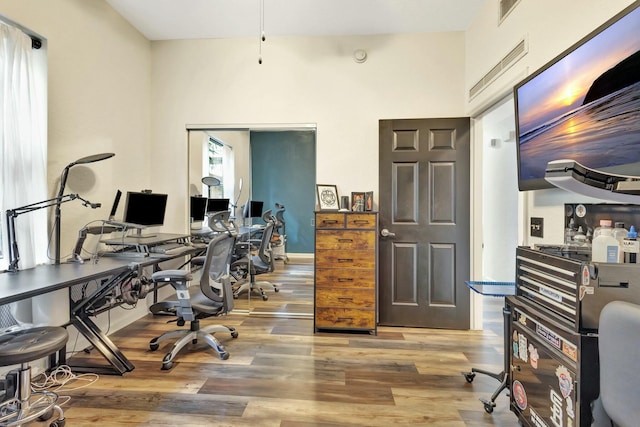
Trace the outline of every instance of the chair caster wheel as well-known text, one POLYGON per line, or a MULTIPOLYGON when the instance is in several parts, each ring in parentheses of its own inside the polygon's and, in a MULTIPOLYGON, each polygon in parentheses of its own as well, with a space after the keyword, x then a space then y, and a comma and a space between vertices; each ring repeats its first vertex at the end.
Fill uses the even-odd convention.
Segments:
POLYGON ((53 422, 48 426, 50 427, 64 427, 66 424, 66 419, 62 418, 64 419, 58 420, 57 420, 53 422))
POLYGON ((279 288, 275 287, 274 288, 274 292, 279 292, 279 288))
POLYGON ((219 353, 219 356, 221 360, 227 360, 229 358, 230 354, 227 352, 226 351, 219 353))
POLYGON ((494 409, 492 405, 486 404, 484 404, 484 408, 486 413, 490 414, 492 413, 494 409))
POLYGON ((171 356, 171 353, 168 353, 168 354, 164 356, 161 370, 170 370, 173 366, 173 362, 174 361, 170 360, 171 356))
POLYGON ((268 296, 265 294, 263 294, 262 297, 263 301, 267 301, 268 300, 268 296))
POLYGON ((238 299, 239 297, 239 295, 234 293, 233 295, 233 299, 238 299))
POLYGON ((150 349, 151 351, 155 351, 159 348, 159 344, 155 343, 151 343, 150 345, 150 349))
POLYGON ((475 377, 475 373, 471 372, 463 372, 463 374, 465 378, 468 383, 472 383, 475 377))
POLYGON ((185 320, 183 319, 178 319, 177 321, 177 325, 181 327, 185 325, 185 320))
POLYGON ((237 331, 233 331, 232 333, 231 331, 231 337, 235 339, 236 338, 238 338, 239 334, 237 331))

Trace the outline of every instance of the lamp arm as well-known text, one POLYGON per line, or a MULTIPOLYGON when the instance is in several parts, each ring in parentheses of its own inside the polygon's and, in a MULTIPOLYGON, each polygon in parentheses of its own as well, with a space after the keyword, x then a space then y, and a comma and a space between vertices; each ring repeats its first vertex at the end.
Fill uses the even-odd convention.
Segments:
POLYGON ((7 271, 12 272, 18 272, 18 264, 20 259, 16 236, 15 223, 15 218, 20 215, 44 208, 50 207, 55 205, 58 208, 63 203, 78 199, 90 204, 89 202, 81 198, 76 194, 68 194, 53 198, 12 209, 6 211, 7 228, 9 237, 8 245, 9 251, 9 266, 7 271))

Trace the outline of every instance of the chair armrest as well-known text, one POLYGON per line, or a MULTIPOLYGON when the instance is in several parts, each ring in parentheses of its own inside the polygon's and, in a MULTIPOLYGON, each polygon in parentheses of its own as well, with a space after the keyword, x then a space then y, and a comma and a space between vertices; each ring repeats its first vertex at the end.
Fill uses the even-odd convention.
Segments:
POLYGON ((163 282, 184 281, 188 281, 192 280, 192 275, 188 270, 163 270, 156 272, 152 274, 151 279, 154 282, 163 282))

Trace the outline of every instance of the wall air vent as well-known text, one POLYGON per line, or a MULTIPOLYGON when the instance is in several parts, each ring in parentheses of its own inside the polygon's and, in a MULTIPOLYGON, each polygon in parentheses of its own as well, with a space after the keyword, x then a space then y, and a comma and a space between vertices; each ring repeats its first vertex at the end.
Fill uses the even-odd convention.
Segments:
POLYGON ((523 38, 515 47, 474 85, 473 85, 469 91, 469 100, 471 100, 508 69, 519 60, 528 53, 528 46, 525 38, 523 38))
POLYGON ((506 17, 515 7, 519 2, 521 0, 500 0, 500 11, 499 22, 502 22, 506 17))

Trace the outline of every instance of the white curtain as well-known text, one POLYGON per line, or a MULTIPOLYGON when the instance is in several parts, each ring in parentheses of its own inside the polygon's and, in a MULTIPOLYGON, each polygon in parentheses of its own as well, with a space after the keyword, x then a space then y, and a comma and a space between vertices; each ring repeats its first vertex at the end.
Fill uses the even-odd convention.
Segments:
MULTIPOLYGON (((8 265, 8 238, 6 226, 6 210, 16 208, 46 200, 47 196, 46 81, 46 54, 32 49, 32 40, 21 30, 0 21, 0 181, 0 203, 2 231, 3 257, 0 261, 0 269, 6 269, 8 265)), ((49 209, 39 209, 21 215, 15 218, 16 234, 20 258, 19 268, 22 270, 49 262, 47 222, 49 209)))

